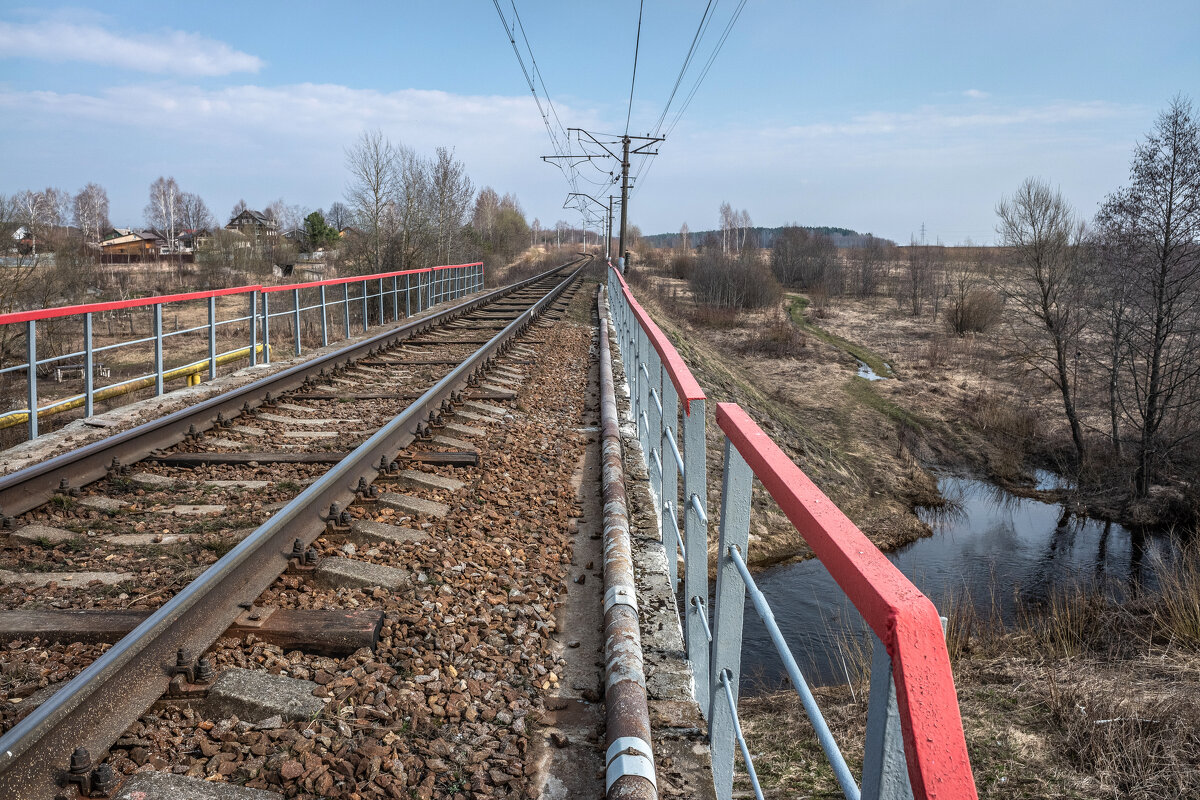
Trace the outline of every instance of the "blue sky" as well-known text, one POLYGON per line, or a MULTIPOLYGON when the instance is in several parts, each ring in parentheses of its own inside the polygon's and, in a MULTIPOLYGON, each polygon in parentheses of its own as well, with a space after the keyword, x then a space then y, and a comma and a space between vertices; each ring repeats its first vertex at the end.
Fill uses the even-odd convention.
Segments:
MULTIPOLYGON (((707 77, 649 169, 641 169, 630 218, 647 233, 715 227, 720 202, 748 211, 755 224, 839 225, 904 241, 924 223, 930 239, 991 241, 996 200, 1030 174, 1053 181, 1086 217, 1125 179, 1131 148, 1177 91, 1200 101, 1200 5, 1194 0, 1151 2, 773 2, 749 0, 707 77)), ((344 193, 343 149, 364 129, 378 127, 390 138, 427 154, 440 145, 453 146, 477 185, 516 193, 532 221, 578 220, 577 213, 560 209, 569 186, 558 170, 537 159, 552 147, 492 2, 481 0, 435 2, 275 3, 175 3, 0 4, 0 194, 50 185, 73 191, 92 180, 108 189, 114 223, 140 223, 150 182, 164 173, 203 197, 220 218, 242 197, 254 208, 278 199, 310 208, 326 207, 344 193)), ((635 0, 595 3, 516 1, 547 89, 563 124, 620 134, 625 127, 638 5, 635 0)), ((707 1, 648 0, 645 9, 629 133, 648 133, 661 114, 707 1)), ((675 102, 677 108, 739 2, 714 0, 713 20, 675 102)), ((598 196, 608 190, 582 179, 578 188, 598 196)), ((603 181, 602 173, 584 167, 581 175, 603 181)), ((500 5, 512 19, 511 0, 500 5)))

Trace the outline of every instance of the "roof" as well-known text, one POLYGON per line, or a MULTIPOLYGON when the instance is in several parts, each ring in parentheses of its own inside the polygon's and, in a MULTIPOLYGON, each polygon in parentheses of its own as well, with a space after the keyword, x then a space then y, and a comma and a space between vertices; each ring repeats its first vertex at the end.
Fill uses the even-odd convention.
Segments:
POLYGON ((256 223, 264 225, 268 225, 274 222, 263 213, 252 209, 246 209, 230 219, 230 225, 239 218, 247 215, 256 223))

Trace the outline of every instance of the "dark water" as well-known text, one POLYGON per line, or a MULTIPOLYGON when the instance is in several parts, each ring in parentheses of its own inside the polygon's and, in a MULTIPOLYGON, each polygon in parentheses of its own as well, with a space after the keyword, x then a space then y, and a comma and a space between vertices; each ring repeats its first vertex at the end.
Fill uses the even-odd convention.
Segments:
MULTIPOLYGON (((1170 566, 1179 553, 1179 542, 1173 535, 1137 533, 1116 524, 1065 516, 1060 505, 1015 496, 985 482, 959 477, 945 477, 938 481, 942 493, 958 510, 952 513, 922 514, 935 533, 890 553, 888 558, 933 601, 943 616, 951 606, 971 602, 982 617, 997 615, 1008 625, 1016 619, 1019 605, 1043 601, 1057 591, 1077 586, 1100 586, 1123 596, 1155 590, 1159 571, 1170 566)), ((869 645, 868 628, 818 560, 811 560, 768 570, 756 578, 802 671, 812 684, 844 681, 841 653, 848 647, 869 645)), ((778 685, 783 675, 781 661, 753 606, 747 601, 743 651, 743 688, 749 692, 778 685)), ((1054 486, 1053 474, 1039 475, 1039 488, 1054 486)))

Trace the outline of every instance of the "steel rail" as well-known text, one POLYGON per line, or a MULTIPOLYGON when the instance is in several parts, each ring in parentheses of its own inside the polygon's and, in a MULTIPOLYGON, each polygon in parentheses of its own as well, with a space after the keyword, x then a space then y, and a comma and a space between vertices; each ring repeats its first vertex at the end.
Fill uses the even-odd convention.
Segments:
POLYGON ((603 292, 598 290, 599 339, 601 404, 601 483, 603 506, 603 552, 605 683, 606 727, 605 784, 607 800, 654 800, 658 797, 639 622, 627 500, 624 484, 622 447, 608 328, 609 316, 603 292))
POLYGON ((177 444, 189 431, 202 432, 213 428, 219 414, 228 419, 239 415, 247 405, 252 409, 260 405, 267 393, 278 394, 296 389, 321 371, 355 361, 377 349, 416 335, 517 291, 577 263, 573 262, 452 307, 438 313, 388 330, 201 402, 93 443, 0 477, 0 516, 11 517, 42 505, 60 490, 62 480, 67 479, 70 488, 77 488, 105 476, 115 460, 123 464, 135 463, 149 456, 153 451, 177 444))
MULTIPOLYGON (((21 799, 53 797, 75 747, 85 747, 93 754, 103 753, 167 689, 176 654, 180 647, 193 658, 203 652, 233 623, 245 604, 254 601, 286 568, 296 539, 306 547, 324 531, 327 518, 321 512, 333 505, 341 508, 353 501, 361 478, 369 484, 376 478, 381 459, 386 463, 416 438, 418 426, 499 355, 581 274, 581 265, 414 402, 264 523, 60 690, 0 738, 0 797, 21 799)), ((524 286, 567 268, 562 266, 517 285, 524 286)))

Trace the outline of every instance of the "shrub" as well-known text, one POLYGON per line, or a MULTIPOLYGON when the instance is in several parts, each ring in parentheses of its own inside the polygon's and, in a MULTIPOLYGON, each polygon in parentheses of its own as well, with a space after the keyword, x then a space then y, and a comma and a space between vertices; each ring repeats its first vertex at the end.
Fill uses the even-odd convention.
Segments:
POLYGON ((973 290, 961 298, 955 298, 951 301, 946 318, 946 324, 949 331, 960 336, 970 332, 984 333, 997 322, 1001 314, 1003 306, 1002 298, 991 290, 973 290))
POLYGON ((781 302, 782 288, 765 264, 751 257, 738 259, 730 258, 718 253, 705 253, 696 259, 695 267, 689 279, 689 285, 696 303, 719 308, 742 309, 762 308, 781 302))
POLYGON ((690 279, 695 268, 696 260, 691 254, 685 253, 676 253, 670 260, 671 275, 673 278, 686 280, 690 279))
POLYGON ((740 352, 750 355, 762 355, 774 358, 799 358, 807 344, 807 338, 801 330, 780 313, 774 320, 758 328, 752 336, 740 345, 740 352))

